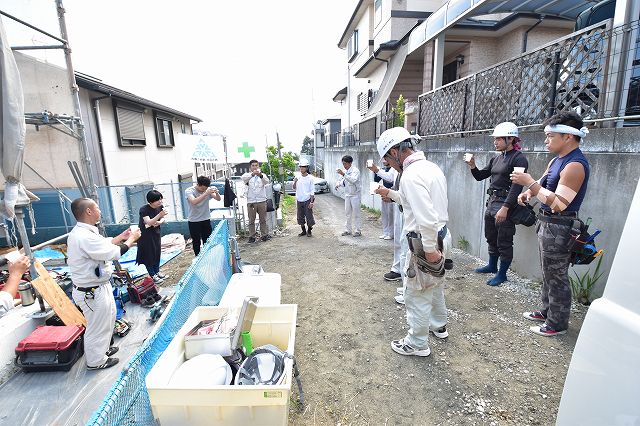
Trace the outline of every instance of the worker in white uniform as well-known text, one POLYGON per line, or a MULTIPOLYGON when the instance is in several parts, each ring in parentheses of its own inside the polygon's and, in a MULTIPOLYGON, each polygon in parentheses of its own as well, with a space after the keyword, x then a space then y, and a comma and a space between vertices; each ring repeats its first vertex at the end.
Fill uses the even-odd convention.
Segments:
POLYGON ((445 257, 451 249, 451 236, 447 229, 448 215, 447 185, 445 176, 439 167, 426 159, 422 151, 416 151, 413 138, 405 128, 397 127, 385 131, 378 140, 377 147, 379 154, 387 160, 392 167, 402 174, 398 191, 380 187, 375 192, 387 197, 402 205, 404 220, 403 234, 410 240, 404 268, 405 293, 404 297, 407 313, 408 333, 404 338, 390 342, 392 349, 399 354, 425 357, 430 355, 430 349, 428 345, 428 335, 431 330, 437 338, 447 338, 447 313, 444 295, 445 257))
POLYGON ((345 205, 345 212, 346 218, 344 231, 341 235, 343 236, 352 235, 359 238, 362 234, 361 205, 361 182, 359 169, 353 165, 353 159, 350 155, 346 155, 342 157, 343 170, 339 168, 335 171, 341 176, 336 183, 336 190, 340 187, 344 187, 345 205))
MULTIPOLYGON (((406 253, 408 246, 406 238, 402 232, 403 224, 403 214, 398 203, 394 202, 389 198, 383 196, 383 204, 390 204, 393 209, 393 239, 394 243, 393 262, 390 271, 385 273, 382 277, 387 281, 402 281, 402 274, 406 253), (384 203, 387 199, 392 203, 384 203)), ((392 166, 390 170, 386 171, 373 164, 369 169, 384 181, 389 182, 393 184, 392 189, 397 190, 398 188, 400 174, 392 166)), ((403 291, 403 286, 397 289, 398 295, 394 297, 397 303, 404 304, 403 291)))
POLYGON ((14 301, 21 278, 28 269, 30 265, 30 261, 28 257, 24 256, 21 256, 12 262, 9 262, 9 268, 8 266, 9 275, 6 280, 4 287, 0 292, 0 317, 1 317, 15 306, 14 301))
POLYGON ((119 259, 140 237, 140 230, 127 230, 116 237, 108 238, 100 235, 96 226, 101 217, 101 212, 96 202, 87 198, 78 198, 72 202, 71 209, 77 223, 68 236, 67 245, 68 264, 74 285, 72 296, 75 303, 82 311, 87 322, 84 338, 84 348, 86 363, 89 370, 105 369, 118 364, 118 358, 111 357, 119 348, 110 346, 116 317, 116 309, 111 280, 113 269, 112 261, 119 259))

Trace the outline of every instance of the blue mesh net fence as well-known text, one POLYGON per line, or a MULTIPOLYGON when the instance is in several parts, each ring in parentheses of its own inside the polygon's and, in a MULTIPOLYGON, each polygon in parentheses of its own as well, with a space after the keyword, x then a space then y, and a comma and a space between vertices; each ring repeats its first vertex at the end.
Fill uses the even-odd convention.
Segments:
POLYGON ((230 263, 227 221, 218 224, 194 263, 189 267, 176 287, 174 299, 167 309, 166 315, 153 334, 149 337, 132 358, 106 396, 98 410, 94 414, 87 424, 92 425, 151 425, 155 423, 145 382, 145 378, 165 349, 196 307, 203 305, 217 305, 222 297, 232 273, 230 263))

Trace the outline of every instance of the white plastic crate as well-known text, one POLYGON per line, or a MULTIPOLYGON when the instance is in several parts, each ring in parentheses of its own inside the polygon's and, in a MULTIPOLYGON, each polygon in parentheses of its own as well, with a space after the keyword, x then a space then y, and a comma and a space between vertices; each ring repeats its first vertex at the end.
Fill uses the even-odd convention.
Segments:
MULTIPOLYGON (((169 386, 169 382, 176 369, 185 362, 184 335, 200 321, 220 318, 227 311, 227 307, 198 307, 192 314, 180 330, 147 376, 146 381, 153 413, 162 426, 173 425, 286 425, 288 421, 288 413, 292 379, 292 362, 289 358, 285 363, 285 379, 281 385, 269 386, 213 386, 205 388, 197 388, 169 386)), ((270 343, 290 354, 294 353, 297 305, 279 305, 277 306, 258 306, 251 329, 251 334, 254 347, 270 343)))

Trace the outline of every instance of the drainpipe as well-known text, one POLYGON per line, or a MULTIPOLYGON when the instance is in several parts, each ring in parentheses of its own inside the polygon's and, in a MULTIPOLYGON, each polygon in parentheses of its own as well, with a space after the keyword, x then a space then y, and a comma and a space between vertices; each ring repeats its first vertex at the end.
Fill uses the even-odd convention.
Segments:
POLYGON ((540 15, 539 19, 535 24, 525 31, 523 38, 522 45, 522 49, 521 53, 525 53, 527 49, 528 34, 531 31, 539 25, 544 19, 545 15, 540 15))
POLYGON ((94 118, 96 122, 97 137, 100 156, 101 157, 102 169, 104 176, 106 189, 110 204, 110 209, 114 222, 116 217, 112 194, 110 189, 108 188, 110 184, 107 169, 103 143, 100 107, 99 101, 107 98, 111 98, 111 94, 107 94, 107 95, 95 98, 91 98, 91 101, 94 114, 94 118))
POLYGON ((109 94, 104 96, 96 98, 91 98, 92 106, 96 123, 99 150, 101 158, 103 173, 105 178, 105 182, 106 186, 109 186, 109 179, 106 166, 102 134, 101 116, 99 106, 99 101, 107 98, 111 98, 111 94, 109 94))

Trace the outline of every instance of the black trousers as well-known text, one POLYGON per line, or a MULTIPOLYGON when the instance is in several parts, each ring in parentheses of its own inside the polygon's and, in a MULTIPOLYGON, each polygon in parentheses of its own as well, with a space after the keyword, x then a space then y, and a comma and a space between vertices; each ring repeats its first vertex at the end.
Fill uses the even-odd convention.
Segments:
POLYGON ((195 255, 197 256, 200 252, 201 244, 204 244, 212 233, 212 226, 210 220, 203 220, 205 221, 193 222, 189 221, 188 224, 189 230, 192 240, 192 244, 195 255))
POLYGON ((504 198, 491 197, 489 201, 484 215, 485 227, 485 236, 488 246, 488 251, 490 256, 499 256, 501 261, 511 261, 513 257, 513 239, 516 232, 516 225, 508 218, 504 221, 500 223, 496 223, 495 218, 497 211, 501 208, 504 203, 504 198))

